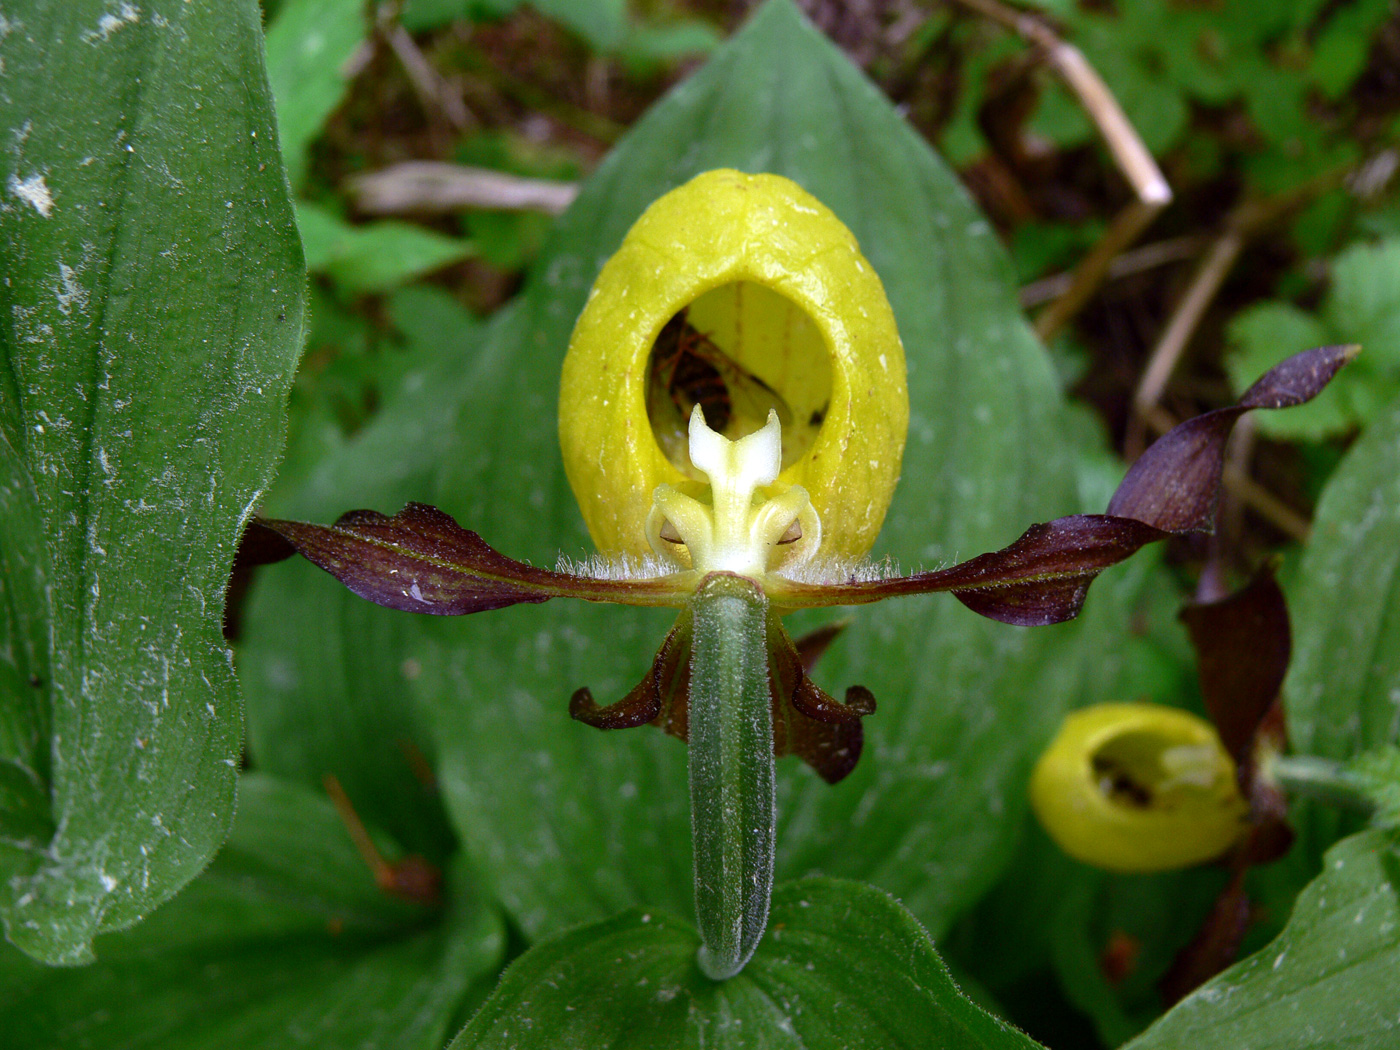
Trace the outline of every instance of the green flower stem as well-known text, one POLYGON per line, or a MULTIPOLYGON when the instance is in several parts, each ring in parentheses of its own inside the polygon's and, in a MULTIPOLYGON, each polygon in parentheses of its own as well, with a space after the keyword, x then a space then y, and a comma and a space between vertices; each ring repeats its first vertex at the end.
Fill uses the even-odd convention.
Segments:
POLYGON ((1282 786, 1289 794, 1313 798, 1335 806, 1366 812, 1374 810, 1374 798, 1342 762, 1310 755, 1276 755, 1267 760, 1262 775, 1282 786))
POLYGON ((697 921, 702 943, 698 960, 703 973, 721 981, 737 974, 751 957, 766 928, 773 880, 775 805, 775 768, 766 633, 768 602, 760 587, 740 576, 716 573, 704 580, 691 602, 694 619, 691 665, 689 728, 690 779, 697 921))

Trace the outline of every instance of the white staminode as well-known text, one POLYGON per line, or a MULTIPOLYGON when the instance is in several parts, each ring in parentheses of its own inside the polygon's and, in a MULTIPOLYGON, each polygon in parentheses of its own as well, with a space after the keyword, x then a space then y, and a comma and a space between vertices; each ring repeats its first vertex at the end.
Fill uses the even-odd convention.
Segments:
POLYGON ((691 568, 701 572, 726 571, 752 577, 764 575, 781 559, 785 567, 803 563, 816 553, 820 540, 820 523, 806 490, 796 485, 772 498, 755 500, 759 489, 775 482, 781 470, 781 423, 773 410, 762 430, 733 441, 710 429, 698 404, 690 414, 689 447, 691 462, 710 481, 711 501, 707 505, 665 484, 657 488, 647 524, 648 541, 659 556, 686 568, 678 543, 688 551, 691 568))

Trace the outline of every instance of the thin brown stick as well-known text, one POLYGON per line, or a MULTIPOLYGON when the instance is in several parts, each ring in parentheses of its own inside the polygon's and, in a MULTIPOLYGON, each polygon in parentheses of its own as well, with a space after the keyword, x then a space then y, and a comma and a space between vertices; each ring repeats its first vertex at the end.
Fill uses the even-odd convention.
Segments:
POLYGON ((388 42, 425 109, 441 114, 455 130, 461 132, 476 128, 479 124, 469 111, 462 99, 444 80, 419 49, 407 31, 400 25, 394 25, 384 33, 388 42))
POLYGON ((1156 162, 1106 84, 1076 47, 1056 37, 1046 29, 1044 35, 1049 60, 1075 92, 1100 131, 1117 164, 1144 205, 1154 205, 1158 211, 1172 201, 1173 193, 1156 162))
POLYGON ((492 170, 430 161, 413 161, 353 177, 346 184, 360 211, 373 214, 438 213, 468 208, 513 211, 539 211, 556 215, 565 210, 578 193, 578 184, 520 177, 492 170))
POLYGON ((342 820, 357 850, 361 855, 379 887, 385 890, 393 885, 394 877, 392 868, 377 848, 335 774, 327 773, 322 777, 322 783, 342 820))
MULTIPOLYGON (((1256 417, 1248 413, 1237 420, 1225 446, 1223 461, 1222 479, 1247 476, 1256 445, 1256 417)), ((1217 508, 1215 533, 1213 539, 1218 549, 1236 546, 1243 533, 1243 526, 1247 503, 1230 484, 1222 484, 1222 497, 1217 508)))
POLYGON ((957 0, 964 6, 1011 29, 1044 51, 1046 59, 1075 93, 1098 129, 1114 158, 1139 200, 1160 209, 1172 200, 1172 192, 1159 168, 1110 90, 1077 47, 1065 41, 1041 18, 996 0, 957 0))
POLYGON ((1044 341, 1050 339, 1076 315, 1106 278, 1111 261, 1136 240, 1161 210, 1172 201, 1172 191, 1156 162, 1110 90, 1079 49, 1061 38, 1043 19, 996 0, 956 0, 965 7, 1006 26, 1041 49, 1047 62, 1057 71, 1096 126, 1116 164, 1137 198, 1117 214, 1101 242, 1075 271, 1067 292, 1038 316, 1035 329, 1044 341))
POLYGON ((1112 264, 1141 234, 1161 210, 1161 206, 1136 200, 1126 205, 1114 218, 1107 231, 1091 251, 1072 272, 1069 286, 1063 295, 1053 301, 1035 318, 1035 329, 1042 341, 1048 342, 1080 311, 1105 280, 1112 264))
POLYGON ((1214 299, 1244 247, 1244 235, 1237 229, 1228 229, 1212 245, 1199 264, 1152 352, 1134 396, 1134 408, 1140 415, 1159 401, 1162 393, 1207 308, 1214 299))
POLYGON ((1236 263, 1248 239, 1263 230, 1274 227, 1284 216, 1310 202, 1327 190, 1343 184, 1356 167, 1350 166, 1328 172, 1273 198, 1246 201, 1237 206, 1226 220, 1223 229, 1201 261, 1151 353, 1133 398, 1135 420, 1130 422, 1125 452, 1131 459, 1142 450, 1145 437, 1144 425, 1160 430, 1154 417, 1157 404, 1206 311, 1236 263))
MULTIPOLYGON (((1111 259, 1106 276, 1107 281, 1118 280, 1190 258, 1200 252, 1205 244, 1204 239, 1194 235, 1185 235, 1149 243, 1122 253, 1111 259)), ((1022 309, 1029 309, 1062 297, 1070 290, 1074 277, 1073 271, 1063 271, 1039 279, 1023 286, 1018 294, 1022 309)))
POLYGON ((1287 535, 1300 542, 1306 542, 1311 532, 1311 523, 1245 472, 1226 473, 1223 477, 1223 485, 1254 512, 1287 535))

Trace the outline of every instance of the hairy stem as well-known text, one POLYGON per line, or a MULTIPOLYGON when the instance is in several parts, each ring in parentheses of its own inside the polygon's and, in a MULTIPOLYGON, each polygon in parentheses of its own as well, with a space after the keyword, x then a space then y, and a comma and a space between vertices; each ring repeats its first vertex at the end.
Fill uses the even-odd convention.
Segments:
POLYGON ((1342 763, 1329 759, 1307 755, 1275 755, 1267 761, 1263 770, 1264 775, 1279 784, 1290 794, 1313 798, 1335 806, 1366 812, 1374 810, 1374 800, 1342 763))
POLYGON ((771 702, 766 641, 767 598, 757 586, 742 577, 715 573, 704 581, 693 598, 694 627, 691 666, 689 727, 690 783, 697 919, 702 943, 698 962, 704 974, 720 981, 736 975, 751 957, 766 928, 773 880, 775 808, 771 702))

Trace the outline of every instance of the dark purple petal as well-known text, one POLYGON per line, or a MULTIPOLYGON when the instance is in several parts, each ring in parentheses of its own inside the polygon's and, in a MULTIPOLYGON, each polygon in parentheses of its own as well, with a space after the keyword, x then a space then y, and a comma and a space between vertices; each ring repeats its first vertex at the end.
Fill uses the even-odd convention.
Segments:
POLYGON ((356 595, 388 608, 437 615, 462 615, 527 602, 535 603, 562 596, 639 605, 679 605, 684 598, 666 578, 631 581, 603 580, 537 568, 501 555, 474 533, 463 529, 449 515, 426 504, 410 503, 393 518, 368 509, 348 512, 331 526, 276 520, 260 520, 257 525, 282 537, 302 555, 337 578, 356 595))
POLYGON ((816 664, 828 649, 830 645, 845 629, 849 624, 849 620, 842 620, 813 630, 794 640, 794 646, 798 653, 804 672, 810 675, 816 664))
POLYGON ((1260 725, 1279 694, 1289 663, 1291 648, 1290 624, 1284 597, 1268 568, 1264 568, 1241 590, 1217 601, 1188 604, 1180 614, 1196 651, 1198 674, 1206 706, 1226 749, 1238 765, 1248 758, 1260 725))
POLYGON ((769 672, 773 688, 773 707, 774 755, 794 754, 810 766, 828 783, 834 784, 845 778, 856 767, 863 748, 863 718, 876 710, 874 696, 862 686, 848 687, 845 704, 840 703, 822 690, 808 677, 803 658, 789 637, 778 613, 770 612, 768 623, 769 672))
POLYGON ((262 565, 276 563, 294 556, 297 552, 296 547, 277 532, 256 519, 248 522, 241 537, 235 559, 235 566, 251 568, 262 565))
POLYGON ((1040 626, 1072 619, 1079 611, 1090 582, 1102 570, 1126 558, 1146 544, 1168 535, 1142 522, 1102 515, 1076 515, 1033 526, 1011 545, 948 568, 884 580, 816 585, 784 583, 770 585, 770 596, 776 604, 790 608, 819 605, 861 604, 903 594, 950 591, 972 610, 1001 622, 1022 626, 1040 626))
POLYGON ((1219 492, 1225 442, 1236 419, 1251 408, 1287 408, 1311 400, 1358 350, 1356 346, 1328 346, 1296 354, 1268 372, 1248 390, 1238 405, 1210 412, 1180 424, 1151 446, 1128 472, 1103 515, 1076 515, 1033 526, 1010 546, 945 569, 883 580, 807 585, 770 578, 769 595, 778 606, 789 608, 866 603, 903 594, 950 591, 973 611, 1002 623, 1036 627, 1070 620, 1080 612, 1089 584, 1103 570, 1130 556, 1147 543, 1211 527, 1219 492))
POLYGON ((1239 401, 1240 405, 1248 409, 1259 408, 1272 409, 1292 407, 1311 401, 1324 388, 1341 368, 1362 350, 1358 344, 1340 344, 1315 348, 1289 357, 1267 372, 1246 391, 1239 401))
POLYGON ((1173 534, 1210 529, 1219 494, 1225 444, 1235 421, 1245 412, 1257 408, 1286 408, 1302 404, 1316 396, 1343 365, 1360 350, 1355 346, 1326 346, 1292 356, 1270 370, 1248 390, 1237 405, 1207 413, 1180 424, 1154 443, 1131 467, 1106 509, 1109 515, 1133 518, 1173 534))

